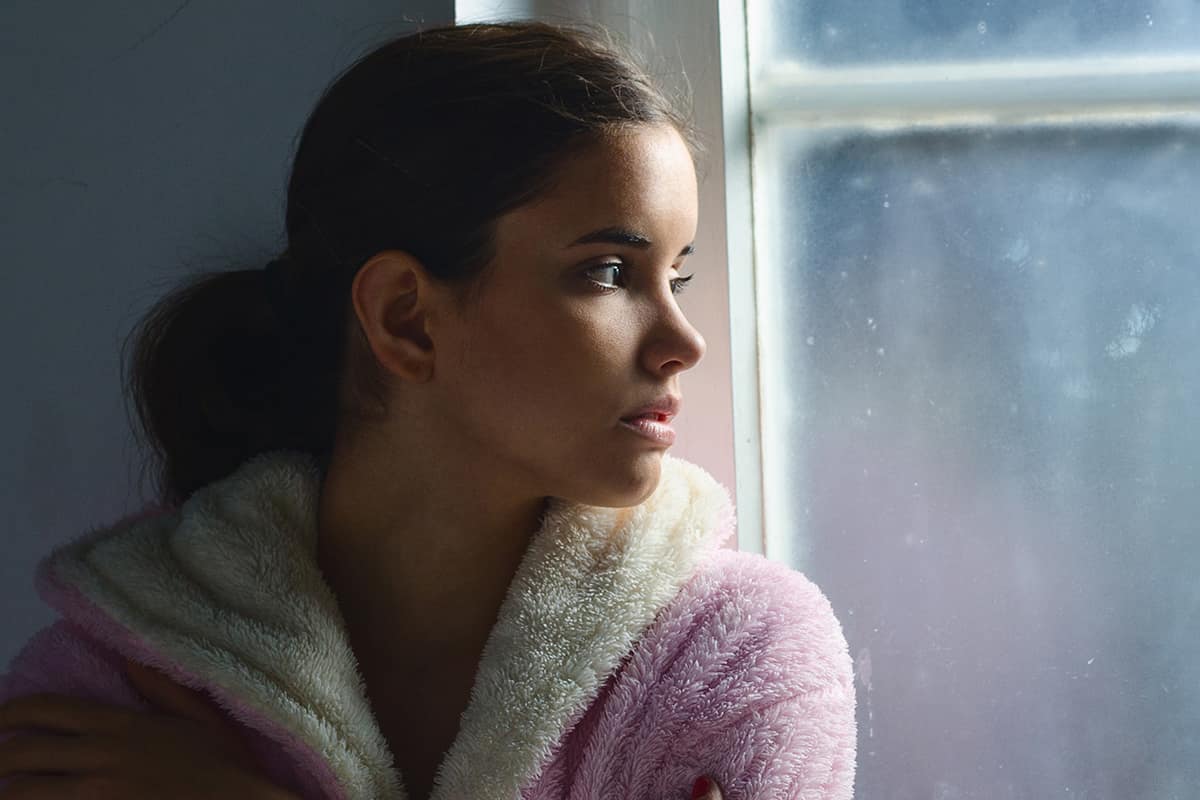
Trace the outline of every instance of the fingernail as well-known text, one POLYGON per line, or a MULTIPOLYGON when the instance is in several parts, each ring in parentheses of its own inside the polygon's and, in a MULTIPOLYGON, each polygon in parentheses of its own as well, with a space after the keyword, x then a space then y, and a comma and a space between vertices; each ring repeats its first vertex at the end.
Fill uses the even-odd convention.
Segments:
POLYGON ((697 798, 701 798, 709 792, 710 783, 707 778, 701 776, 695 783, 692 792, 692 800, 696 800, 697 798))

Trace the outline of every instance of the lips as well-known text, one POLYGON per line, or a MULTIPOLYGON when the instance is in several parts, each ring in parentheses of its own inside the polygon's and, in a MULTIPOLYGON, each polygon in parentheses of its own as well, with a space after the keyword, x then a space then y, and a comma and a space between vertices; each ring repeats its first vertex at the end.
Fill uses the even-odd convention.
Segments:
POLYGON ((645 418, 658 422, 668 423, 678 413, 682 399, 675 395, 665 395, 640 406, 621 418, 622 421, 630 421, 641 418, 645 418))
POLYGON ((620 425, 644 438, 669 447, 674 443, 676 436, 674 429, 667 423, 668 415, 662 414, 646 414, 627 420, 623 420, 620 425))

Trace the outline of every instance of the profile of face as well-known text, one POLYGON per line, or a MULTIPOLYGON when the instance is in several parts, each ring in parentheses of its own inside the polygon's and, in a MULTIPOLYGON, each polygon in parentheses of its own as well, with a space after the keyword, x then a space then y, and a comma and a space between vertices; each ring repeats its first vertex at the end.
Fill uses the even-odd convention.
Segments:
POLYGON ((597 506, 624 507, 640 503, 657 488, 665 446, 622 425, 621 418, 665 395, 682 396, 678 377, 702 359, 707 344, 680 309, 677 282, 696 232, 698 207, 697 183, 692 158, 680 134, 671 126, 641 125, 617 134, 565 161, 548 192, 499 218, 495 234, 495 262, 478 304, 461 318, 442 313, 426 321, 433 354, 430 379, 422 383, 423 409, 457 456, 479 464, 480 476, 495 476, 530 496, 553 496, 597 506), (632 233, 646 241, 640 244, 592 234, 601 231, 632 233))

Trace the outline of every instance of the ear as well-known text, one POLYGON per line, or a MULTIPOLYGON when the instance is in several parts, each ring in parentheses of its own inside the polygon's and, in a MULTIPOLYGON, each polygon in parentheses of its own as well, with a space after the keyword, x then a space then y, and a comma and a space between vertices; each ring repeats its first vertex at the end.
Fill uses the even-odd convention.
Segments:
POLYGON ((433 375, 434 349, 433 325, 439 318, 446 294, 430 275, 421 262, 409 253, 398 250, 386 250, 376 254, 366 261, 356 275, 351 288, 351 299, 362 331, 380 365, 405 381, 425 382, 433 375))

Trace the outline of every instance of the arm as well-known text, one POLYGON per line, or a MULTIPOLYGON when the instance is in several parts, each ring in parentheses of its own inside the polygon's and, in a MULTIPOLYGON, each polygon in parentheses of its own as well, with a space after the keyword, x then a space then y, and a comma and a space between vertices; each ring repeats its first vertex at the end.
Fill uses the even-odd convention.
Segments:
POLYGON ((125 766, 125 775, 114 771, 104 777, 109 786, 124 778, 120 796, 143 797, 137 787, 159 778, 155 773, 186 776, 194 766, 198 776, 189 783, 199 786, 202 778, 225 788, 236 786, 238 795, 266 800, 298 800, 298 796, 262 777, 238 730, 199 693, 178 685, 161 673, 125 659, 61 619, 33 635, 0 678, 0 708, 4 713, 0 730, 0 790, 34 789, 38 776, 3 774, 14 770, 17 757, 30 765, 43 758, 80 781, 95 777, 87 770, 99 762, 125 766), (76 745, 69 755, 79 759, 81 742, 96 749, 83 763, 68 763, 53 740, 36 750, 26 745, 18 752, 5 753, 3 743, 28 733, 39 739, 44 730, 73 734, 76 745), (113 753, 151 754, 144 758, 115 758, 113 753))
POLYGON ((94 641, 65 620, 60 619, 35 633, 12 661, 7 672, 0 676, 0 702, 36 693, 49 692, 96 700, 143 710, 149 708, 139 697, 123 673, 122 660, 118 654, 94 641))
POLYGON ((112 704, 56 694, 34 694, 13 699, 0 706, 0 730, 30 730, 0 745, 0 779, 7 780, 6 796, 80 796, 129 800, 146 800, 163 796, 165 790, 178 799, 234 796, 262 800, 299 800, 266 780, 249 764, 236 732, 194 692, 177 685, 154 670, 130 664, 135 684, 163 713, 149 713, 118 708, 112 704))
POLYGON ((747 715, 720 735, 720 741, 740 758, 736 762, 717 765, 710 773, 724 791, 723 800, 852 800, 855 773, 856 731, 854 697, 836 686, 826 691, 816 691, 784 700, 747 715))
MULTIPOLYGON (((51 693, 106 702, 130 708, 146 708, 121 673, 121 663, 118 657, 80 633, 75 627, 61 619, 36 632, 26 643, 9 665, 8 671, 0 675, 0 704, 39 693, 51 693)), ((21 733, 32 733, 30 729, 13 728, 0 731, 0 744, 21 733)), ((0 776, 0 791, 11 781, 0 776)))

